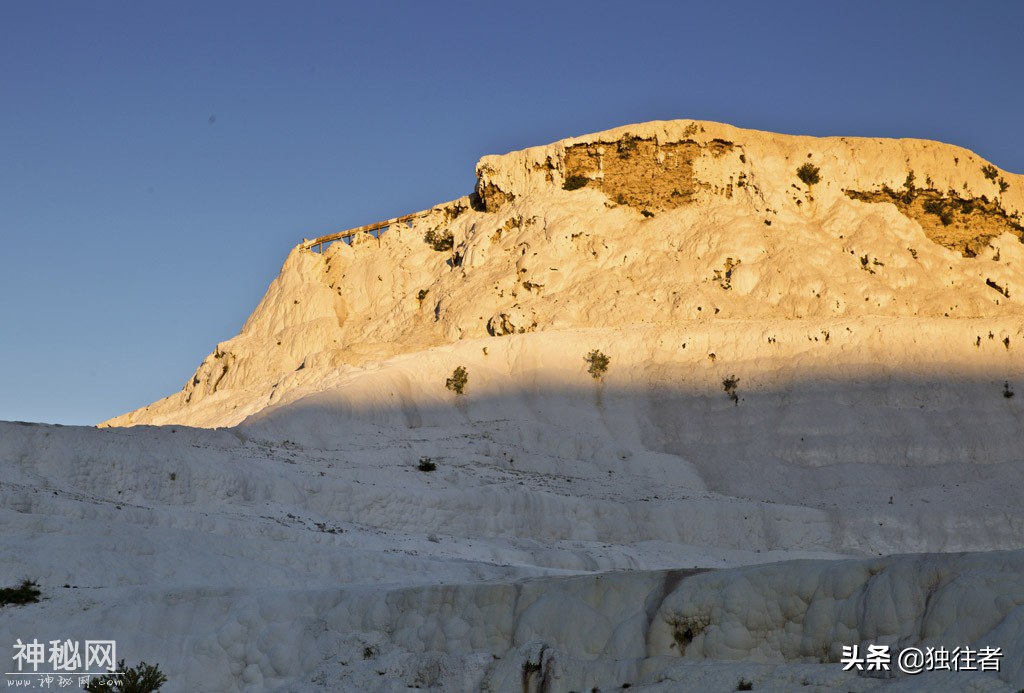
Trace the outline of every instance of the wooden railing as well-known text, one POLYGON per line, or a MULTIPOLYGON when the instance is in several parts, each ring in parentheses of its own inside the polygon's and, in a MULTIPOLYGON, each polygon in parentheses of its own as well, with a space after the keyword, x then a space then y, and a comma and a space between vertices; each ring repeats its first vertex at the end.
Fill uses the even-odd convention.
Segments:
POLYGON ((348 239, 362 233, 372 233, 377 232, 376 237, 380 237, 384 231, 397 224, 411 224, 415 220, 433 213, 442 212, 448 209, 462 208, 469 209, 470 203, 468 196, 435 206, 430 209, 382 221, 353 228, 312 239, 304 239, 301 245, 304 249, 322 253, 324 246, 336 241, 348 239))

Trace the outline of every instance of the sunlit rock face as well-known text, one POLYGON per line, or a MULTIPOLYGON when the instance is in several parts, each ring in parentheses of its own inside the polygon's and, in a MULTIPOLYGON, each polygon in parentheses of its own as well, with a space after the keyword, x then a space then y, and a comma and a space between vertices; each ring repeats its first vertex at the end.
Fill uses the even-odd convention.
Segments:
MULTIPOLYGON (((992 360, 1010 361, 1021 318, 1014 291, 1021 285, 1024 182, 961 148, 929 141, 785 136, 699 121, 666 121, 629 126, 480 160, 475 205, 462 201, 430 211, 381 235, 331 244, 322 255, 297 246, 238 336, 217 346, 180 393, 109 423, 179 423, 204 426, 234 425, 266 406, 316 391, 343 371, 367 368, 390 357, 485 338, 531 333, 551 337, 571 329, 614 328, 623 338, 640 325, 655 345, 661 330, 702 329, 721 335, 750 334, 743 358, 770 362, 813 346, 768 342, 764 326, 807 321, 808 331, 831 348, 823 360, 878 362, 878 353, 906 352, 900 341, 926 326, 949 334, 952 349, 984 339, 974 352, 952 354, 936 371, 986 369, 992 360), (880 332, 874 353, 839 342, 859 325, 880 332), (880 329, 881 318, 900 318, 880 329)), ((665 350, 662 361, 688 356, 679 344, 665 350)), ((494 364, 516 379, 514 365, 494 364)))
POLYGON ((793 137, 692 120, 631 125, 479 161, 474 194, 383 233, 331 244, 321 253, 297 245, 238 336, 218 345, 180 392, 96 429, 0 424, 0 510, 6 519, 4 580, 37 575, 50 601, 4 612, 0 639, 117 637, 125 658, 161 662, 174 690, 489 690, 493 691, 648 690, 1014 690, 1024 687, 1024 558, 1024 489, 1022 243, 1024 181, 955 146, 926 141, 793 137), (1002 648, 999 671, 884 675, 842 666, 843 646, 1002 648))

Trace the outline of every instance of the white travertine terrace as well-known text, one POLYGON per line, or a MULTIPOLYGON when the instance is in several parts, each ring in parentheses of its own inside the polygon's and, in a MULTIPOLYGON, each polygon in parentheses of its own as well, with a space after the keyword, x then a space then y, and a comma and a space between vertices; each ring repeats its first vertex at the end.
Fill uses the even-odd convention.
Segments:
POLYGON ((0 422, 0 507, 4 586, 29 575, 42 584, 46 601, 1 611, 0 644, 20 638, 117 638, 120 657, 161 663, 172 691, 616 690, 732 691, 744 680, 756 690, 1012 691, 1024 687, 1024 430, 1020 421, 1024 394, 1024 247, 1014 229, 1024 208, 1024 177, 995 169, 965 149, 928 141, 785 136, 696 121, 645 123, 480 160, 477 206, 455 215, 442 209, 381 235, 332 244, 321 255, 298 245, 237 337, 217 345, 182 391, 95 429, 0 422), (931 239, 924 224, 892 203, 855 199, 847 192, 905 191, 910 171, 918 188, 997 206, 1006 230, 977 239, 973 258, 931 239), (1000 672, 937 672, 888 680, 842 670, 842 645, 1002 647, 1000 672), (614 189, 674 189, 656 176, 671 157, 688 157, 677 191, 647 210, 612 192, 613 164, 636 172, 614 189), (591 378, 584 357, 596 348, 611 358, 603 379, 591 378), (463 396, 444 387, 458 365, 470 374, 463 396), (426 232, 453 237, 451 250, 434 250, 426 232), (821 174, 810 186, 795 171, 809 161, 821 174), (582 160, 588 184, 564 189, 582 160), (431 473, 416 469, 424 456, 437 465, 431 473))

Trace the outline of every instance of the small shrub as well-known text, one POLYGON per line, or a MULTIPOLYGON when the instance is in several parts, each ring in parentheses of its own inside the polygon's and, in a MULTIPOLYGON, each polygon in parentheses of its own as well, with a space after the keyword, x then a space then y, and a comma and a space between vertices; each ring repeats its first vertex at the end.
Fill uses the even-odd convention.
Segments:
POLYGON ((453 372, 452 376, 446 380, 446 388, 454 392, 458 395, 462 395, 468 382, 468 373, 465 367, 459 365, 453 372))
POLYGON ((444 214, 447 221, 452 221, 459 217, 459 216, 468 209, 460 204, 453 207, 449 207, 444 210, 444 214))
POLYGON ((739 397, 737 393, 737 388, 739 380, 735 375, 731 375, 724 379, 722 383, 724 390, 731 401, 738 407, 739 397))
POLYGON ((987 164, 981 167, 981 171, 985 177, 990 180, 996 180, 999 174, 997 168, 990 164, 987 164))
POLYGON ((616 147, 618 155, 620 159, 629 159, 637 150, 640 138, 636 136, 627 136, 620 140, 619 140, 616 147))
POLYGON ((998 180, 999 188, 1001 193, 1006 191, 1009 187, 1009 185, 1001 176, 998 180))
POLYGON ((421 457, 417 467, 419 471, 424 472, 431 472, 436 470, 436 465, 431 458, 427 457, 421 457))
MULTIPOLYGON (((906 204, 910 204, 915 198, 917 193, 915 183, 916 178, 914 173, 911 169, 908 173, 904 183, 904 191, 898 197, 906 204)), ((898 194, 894 192, 891 194, 895 195, 898 194)))
POLYGON ((590 179, 583 175, 571 175, 565 178, 563 185, 563 190, 571 191, 586 187, 590 179))
POLYGON ((1007 380, 1006 382, 1005 380, 1003 390, 1003 396, 1008 399, 1014 397, 1015 395, 1014 391, 1011 388, 1007 380))
POLYGON ((434 250, 440 252, 452 250, 454 246, 453 233, 449 230, 440 231, 436 229, 430 229, 425 234, 424 239, 434 250))
POLYGON ((741 264, 741 260, 738 259, 734 261, 730 256, 725 261, 723 270, 714 270, 713 273, 715 281, 719 283, 720 287, 725 290, 731 289, 731 278, 734 270, 741 264))
POLYGON ((29 579, 25 579, 16 587, 0 588, 0 606, 11 605, 20 605, 38 602, 42 592, 38 588, 38 584, 33 580, 29 579))
POLYGON ((426 298, 429 292, 429 289, 420 289, 417 294, 417 299, 420 303, 426 298))
POLYGON ((589 364, 588 369, 588 373, 595 379, 601 380, 607 372, 610 362, 610 358, 601 351, 594 349, 583 358, 589 364))
POLYGON ((809 186, 816 184, 820 182, 820 168, 810 163, 803 163, 797 170, 797 175, 800 180, 809 186))
POLYGON ((753 690, 753 683, 745 679, 741 679, 737 684, 736 691, 748 691, 753 690))
POLYGON ((117 662, 117 670, 123 674, 118 676, 108 674, 94 678, 83 688, 89 693, 152 693, 159 691, 160 687, 167 682, 167 677, 159 670, 158 665, 150 665, 143 662, 131 669, 126 669, 125 660, 117 662))
POLYGON ((953 221, 952 211, 942 200, 928 200, 923 203, 923 208, 926 213, 933 214, 939 216, 943 225, 950 225, 953 221))

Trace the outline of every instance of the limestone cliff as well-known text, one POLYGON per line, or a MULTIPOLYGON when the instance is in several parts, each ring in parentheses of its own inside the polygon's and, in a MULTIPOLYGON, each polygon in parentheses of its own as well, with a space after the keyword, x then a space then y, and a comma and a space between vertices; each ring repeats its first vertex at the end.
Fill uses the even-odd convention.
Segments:
MULTIPOLYGON (((331 245, 321 255, 298 245, 237 337, 218 345, 180 392, 108 424, 181 423, 203 426, 232 425, 267 406, 320 389, 348 372, 372 370, 391 357, 482 339, 474 354, 504 335, 598 328, 615 330, 696 328, 713 331, 715 323, 762 338, 764 330, 798 321, 820 339, 842 340, 834 326, 890 320, 887 332, 914 331, 921 320, 957 344, 991 348, 991 359, 1005 359, 1023 336, 1019 293, 1024 284, 1024 177, 1000 170, 963 148, 930 141, 785 136, 706 122, 683 120, 637 124, 480 160, 473 207, 436 210, 377 239, 365 236, 331 245)), ((873 361, 886 347, 869 350, 849 342, 845 359, 873 361)))

